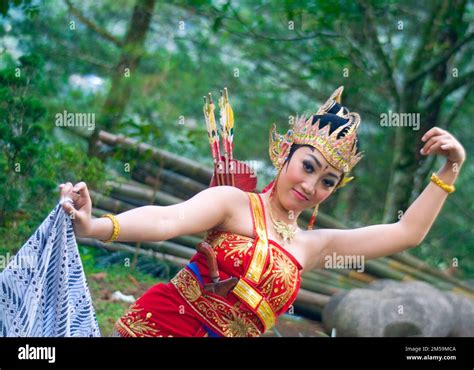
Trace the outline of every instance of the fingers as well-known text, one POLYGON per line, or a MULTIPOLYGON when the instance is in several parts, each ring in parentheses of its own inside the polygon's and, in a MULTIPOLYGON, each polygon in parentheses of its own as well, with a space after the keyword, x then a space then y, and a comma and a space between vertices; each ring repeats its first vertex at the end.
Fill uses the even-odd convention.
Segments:
POLYGON ((436 135, 444 134, 448 133, 446 131, 441 129, 437 127, 433 127, 425 133, 421 139, 423 142, 427 142, 430 138, 436 135))
POLYGON ((84 182, 80 182, 75 185, 74 186, 72 190, 75 192, 77 192, 81 195, 79 196, 89 197, 89 194, 86 183, 84 182))
POLYGON ((449 140, 445 139, 441 139, 437 141, 432 145, 430 147, 427 151, 426 154, 437 153, 440 148, 443 150, 442 146, 445 145, 449 144, 449 140))
POLYGON ((67 201, 66 201, 61 204, 61 205, 63 209, 66 213, 72 217, 75 217, 75 213, 76 211, 71 202, 67 201))
POLYGON ((421 154, 427 155, 433 152, 433 146, 434 146, 441 142, 444 144, 448 143, 451 139, 451 136, 448 134, 441 134, 441 133, 434 136, 431 136, 429 140, 428 140, 420 151, 421 154))
POLYGON ((74 188, 71 182, 66 183, 62 184, 61 183, 59 187, 61 191, 60 192, 61 198, 60 203, 62 207, 66 213, 73 217, 75 216, 77 211, 74 207, 73 203, 80 198, 79 194, 74 192, 74 188))
POLYGON ((73 187, 72 183, 70 182, 66 182, 68 183, 62 184, 60 185, 61 193, 61 198, 62 198, 68 195, 71 191, 73 187))
POLYGON ((89 197, 89 195, 86 184, 83 182, 81 182, 73 186, 71 182, 68 182, 64 184, 60 184, 59 187, 61 191, 61 198, 63 198, 68 197, 74 201, 78 201, 83 195, 84 199, 90 198, 89 197))
POLYGON ((430 148, 438 141, 439 137, 440 136, 433 136, 435 137, 431 137, 425 144, 420 151, 421 154, 427 155, 429 151, 430 148))
POLYGON ((441 144, 441 148, 444 150, 449 150, 454 148, 455 146, 455 144, 453 143, 446 143, 442 145, 441 144))

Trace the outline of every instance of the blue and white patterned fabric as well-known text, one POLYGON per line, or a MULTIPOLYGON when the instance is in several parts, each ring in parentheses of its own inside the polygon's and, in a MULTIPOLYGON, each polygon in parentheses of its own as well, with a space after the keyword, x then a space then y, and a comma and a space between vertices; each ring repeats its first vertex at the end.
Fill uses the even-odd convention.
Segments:
POLYGON ((41 225, 23 246, 0 275, 0 336, 17 337, 99 337, 100 333, 74 234, 71 219, 58 204, 41 225))

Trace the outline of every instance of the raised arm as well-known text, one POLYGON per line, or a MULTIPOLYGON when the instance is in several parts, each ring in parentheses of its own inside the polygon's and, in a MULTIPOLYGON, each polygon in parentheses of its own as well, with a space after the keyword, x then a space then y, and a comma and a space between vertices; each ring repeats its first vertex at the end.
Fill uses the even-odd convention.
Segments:
MULTIPOLYGON (((449 193, 431 181, 397 223, 375 225, 349 230, 323 229, 311 231, 308 238, 309 248, 311 255, 310 259, 312 267, 321 267, 325 256, 334 254, 341 255, 360 255, 367 259, 390 255, 420 244, 428 233, 440 211, 449 193)), ((465 158, 465 152, 463 147, 452 135, 445 131, 435 127, 426 133, 422 139, 426 143, 421 151, 422 155, 439 154, 447 156, 447 161, 443 167, 437 174, 440 180, 449 185, 454 184, 465 158)))
MULTIPOLYGON (((219 186, 206 189, 184 202, 170 206, 145 206, 133 209, 116 215, 121 229, 117 241, 160 241, 170 239, 180 235, 193 234, 208 230, 225 222, 230 215, 232 200, 241 190, 230 186, 219 186)), ((86 204, 82 204, 80 198, 75 204, 75 208, 68 203, 62 205, 69 214, 73 213, 74 228, 77 236, 88 237, 105 240, 111 236, 113 229, 112 221, 107 218, 90 219, 90 213, 86 204)), ((74 187, 83 199, 90 199, 85 183, 79 183, 74 187)), ((72 184, 67 183, 68 189, 62 191, 62 196, 74 196, 72 184)))

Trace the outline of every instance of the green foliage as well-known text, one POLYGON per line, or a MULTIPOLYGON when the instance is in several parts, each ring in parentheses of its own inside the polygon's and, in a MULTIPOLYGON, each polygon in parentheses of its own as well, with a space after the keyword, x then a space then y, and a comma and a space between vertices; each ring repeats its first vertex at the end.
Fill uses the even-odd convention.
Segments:
POLYGON ((40 98, 40 91, 44 89, 43 72, 43 64, 37 55, 28 55, 20 58, 18 65, 9 65, 0 71, 0 232, 0 245, 13 250, 20 247, 23 240, 30 235, 59 199, 58 185, 62 182, 69 181, 75 182, 87 178, 92 187, 104 180, 104 166, 98 159, 88 159, 76 143, 65 145, 53 135, 54 127, 53 122, 46 119, 47 115, 45 104, 40 98))
POLYGON ((10 9, 15 8, 13 7, 21 8, 28 16, 32 17, 36 16, 39 12, 39 6, 32 4, 32 0, 0 0, 0 15, 6 16, 10 9))
POLYGON ((1 85, 0 92, 0 135, 1 139, 0 146, 0 163, 1 169, 0 182, 4 188, 0 195, 0 226, 5 226, 6 220, 11 219, 30 201, 34 202, 44 195, 41 191, 48 187, 41 179, 37 179, 39 170, 38 162, 47 144, 47 140, 44 128, 39 122, 45 113, 45 109, 39 100, 30 94, 36 81, 37 71, 40 67, 40 62, 36 57, 30 56, 20 58, 20 63, 15 69, 9 68, 0 71, 0 81, 1 85), (26 189, 36 187, 38 192, 31 192, 26 189))

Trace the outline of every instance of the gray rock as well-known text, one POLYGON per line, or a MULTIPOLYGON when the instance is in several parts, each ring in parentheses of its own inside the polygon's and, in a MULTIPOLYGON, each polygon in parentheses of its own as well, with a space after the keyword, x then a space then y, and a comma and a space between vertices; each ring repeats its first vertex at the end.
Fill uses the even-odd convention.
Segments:
POLYGON ((324 307, 322 314, 322 319, 325 326, 330 330, 335 327, 335 318, 334 318, 337 306, 344 298, 349 292, 350 291, 343 291, 345 292, 338 293, 332 296, 330 300, 324 307))
POLYGON ((383 290, 387 287, 399 286, 400 282, 394 280, 388 279, 378 279, 371 283, 363 289, 379 290, 383 290))
POLYGON ((449 336, 456 337, 474 337, 474 300, 470 299, 466 296, 452 292, 445 292, 444 294, 453 307, 454 324, 450 333, 449 336))
POLYGON ((336 328, 337 336, 355 336, 359 337, 372 336, 378 337, 387 336, 436 336, 445 337, 451 332, 454 322, 453 308, 444 293, 426 283, 417 281, 403 283, 389 280, 373 283, 366 289, 353 289, 343 296, 334 296, 335 302, 330 301, 323 312, 323 322, 328 330, 336 328))

